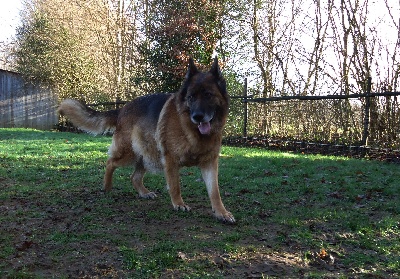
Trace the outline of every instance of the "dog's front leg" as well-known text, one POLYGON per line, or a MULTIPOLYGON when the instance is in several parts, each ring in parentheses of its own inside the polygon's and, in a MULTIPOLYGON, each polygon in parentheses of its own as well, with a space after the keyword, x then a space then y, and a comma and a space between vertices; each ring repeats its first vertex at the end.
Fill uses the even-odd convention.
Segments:
POLYGON ((201 167, 202 177, 205 182, 210 200, 211 201, 212 209, 216 218, 221 221, 233 224, 236 222, 234 216, 230 212, 226 210, 222 202, 220 195, 218 183, 218 161, 217 159, 208 165, 201 167))
POLYGON ((181 196, 181 192, 179 180, 179 166, 177 162, 171 158, 166 156, 165 158, 164 171, 168 189, 171 199, 172 204, 175 210, 190 211, 190 207, 184 203, 182 198, 181 196))

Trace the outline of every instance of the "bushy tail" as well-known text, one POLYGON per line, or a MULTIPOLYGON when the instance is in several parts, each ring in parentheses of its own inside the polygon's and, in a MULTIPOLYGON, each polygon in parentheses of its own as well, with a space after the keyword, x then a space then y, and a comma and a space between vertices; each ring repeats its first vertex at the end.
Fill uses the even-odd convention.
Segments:
POLYGON ((114 131, 117 124, 118 114, 119 110, 113 110, 102 112, 96 111, 88 107, 82 103, 76 100, 69 99, 65 99, 60 105, 58 109, 59 114, 67 117, 74 125, 80 129, 85 131, 96 135, 114 131))

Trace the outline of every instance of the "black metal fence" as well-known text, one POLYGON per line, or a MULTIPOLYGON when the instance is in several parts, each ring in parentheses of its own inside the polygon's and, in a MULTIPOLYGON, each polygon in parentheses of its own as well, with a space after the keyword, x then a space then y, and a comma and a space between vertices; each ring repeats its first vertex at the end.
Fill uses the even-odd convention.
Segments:
MULTIPOLYGON (((326 143, 337 145, 380 147, 385 148, 400 149, 400 108, 397 96, 400 96, 400 92, 371 92, 371 79, 368 79, 365 93, 342 95, 282 96, 278 97, 258 98, 248 94, 246 80, 244 85, 242 95, 232 96, 231 107, 234 111, 230 118, 235 122, 239 121, 241 127, 232 121, 228 125, 230 131, 235 131, 236 136, 240 136, 244 139, 251 137, 268 139, 272 141, 277 138, 286 141, 299 142, 304 141, 309 142, 326 143), (351 99, 356 100, 350 103, 351 99)), ((228 137, 235 137, 233 133, 228 133, 228 137)))
MULTIPOLYGON (((330 146, 331 151, 346 149, 347 147, 360 153, 371 148, 381 148, 395 150, 400 150, 400 108, 397 96, 400 96, 400 92, 371 92, 371 82, 369 78, 365 93, 344 95, 292 96, 286 96, 263 98, 258 98, 247 91, 247 81, 243 87, 242 95, 231 96, 231 107, 225 131, 225 143, 250 143, 259 146, 278 147, 282 149, 289 148, 299 150, 318 148, 330 146), (350 99, 357 100, 351 103, 350 99)), ((124 105, 124 101, 93 104, 87 105, 98 110, 106 110, 118 108, 124 105)), ((75 129, 62 123, 60 130, 68 130, 75 129)))

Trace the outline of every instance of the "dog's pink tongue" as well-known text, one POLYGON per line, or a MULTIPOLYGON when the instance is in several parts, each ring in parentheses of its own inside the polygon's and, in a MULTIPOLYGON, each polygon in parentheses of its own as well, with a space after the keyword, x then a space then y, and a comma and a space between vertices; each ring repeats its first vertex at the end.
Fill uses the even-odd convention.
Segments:
POLYGON ((201 134, 206 135, 210 134, 211 128, 210 122, 203 122, 198 125, 198 128, 201 134))

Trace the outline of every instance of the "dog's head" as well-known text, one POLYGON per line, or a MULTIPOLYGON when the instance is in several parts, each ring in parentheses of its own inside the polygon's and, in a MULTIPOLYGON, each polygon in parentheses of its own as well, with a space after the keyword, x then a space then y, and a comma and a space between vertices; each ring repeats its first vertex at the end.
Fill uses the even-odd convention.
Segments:
POLYGON ((208 72, 200 72, 195 65, 193 60, 189 58, 189 65, 185 80, 179 93, 180 95, 180 102, 188 112, 190 116, 190 120, 193 125, 197 125, 198 131, 203 135, 211 134, 214 129, 220 131, 225 123, 228 110, 228 106, 229 98, 226 89, 226 83, 219 66, 217 57, 215 57, 213 64, 208 72))

